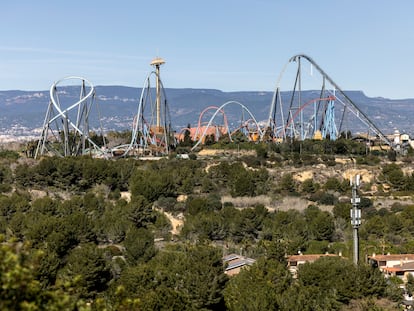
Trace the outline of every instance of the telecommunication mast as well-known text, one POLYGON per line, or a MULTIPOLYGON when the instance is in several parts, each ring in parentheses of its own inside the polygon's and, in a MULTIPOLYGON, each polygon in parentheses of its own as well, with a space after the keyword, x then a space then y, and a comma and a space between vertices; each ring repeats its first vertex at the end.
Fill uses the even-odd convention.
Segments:
POLYGON ((353 178, 351 177, 350 183, 352 187, 352 197, 351 199, 352 207, 350 211, 351 219, 351 224, 353 228, 353 236, 354 260, 354 264, 358 265, 359 255, 359 248, 358 229, 361 224, 361 209, 359 209, 360 199, 358 195, 358 189, 360 185, 360 175, 355 175, 353 178))

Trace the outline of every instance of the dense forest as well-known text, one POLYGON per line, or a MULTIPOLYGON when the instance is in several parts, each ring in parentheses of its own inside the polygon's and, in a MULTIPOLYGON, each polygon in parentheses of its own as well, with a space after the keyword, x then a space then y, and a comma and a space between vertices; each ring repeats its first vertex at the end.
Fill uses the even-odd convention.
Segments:
MULTIPOLYGON (((378 269, 366 264, 366 256, 372 253, 414 253, 414 177, 411 150, 403 156, 390 151, 369 152, 365 144, 340 138, 336 141, 308 141, 274 145, 240 143, 208 146, 222 151, 206 158, 193 153, 189 159, 176 158, 175 154, 157 161, 145 161, 137 159, 97 159, 86 156, 61 158, 48 156, 38 160, 28 158, 22 153, 3 149, 0 154, 0 310, 398 310, 402 297, 401 281, 396 278, 385 279, 378 269), (352 264, 352 229, 350 221, 351 187, 342 173, 350 167, 355 170, 367 170, 373 177, 362 181, 360 192, 363 222, 360 228, 360 265, 352 264), (223 255, 240 252, 257 260, 252 266, 231 277, 224 274, 223 255), (342 257, 327 257, 300 266, 297 278, 293 278, 287 267, 286 256, 299 253, 310 254, 341 253, 342 257), (294 198, 306 203, 303 209, 281 206, 284 198, 294 198), (173 233, 172 217, 183 221, 177 233, 173 233), (312 178, 298 179, 297 172, 314 171, 312 178)), ((414 278, 405 285, 407 292, 414 292, 414 278)))

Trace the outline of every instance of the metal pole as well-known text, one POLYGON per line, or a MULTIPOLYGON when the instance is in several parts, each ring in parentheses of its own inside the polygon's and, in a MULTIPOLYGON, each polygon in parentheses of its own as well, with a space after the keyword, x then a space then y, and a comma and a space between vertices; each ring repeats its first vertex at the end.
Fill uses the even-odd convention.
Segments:
POLYGON ((351 223, 353 227, 353 248, 354 252, 353 260, 355 265, 359 264, 358 263, 359 257, 359 246, 358 233, 358 229, 361 223, 361 211, 358 207, 359 203, 360 203, 360 199, 358 196, 357 190, 360 184, 360 177, 361 176, 357 175, 352 178, 351 177, 352 193, 352 197, 351 201, 352 205, 351 214, 351 223))
POLYGON ((160 71, 160 66, 158 63, 156 66, 156 130, 159 131, 160 127, 160 87, 159 77, 160 71))
POLYGON ((359 255, 359 247, 358 232, 358 228, 356 227, 354 227, 353 231, 353 235, 354 243, 353 241, 354 249, 354 256, 353 260, 355 265, 359 264, 358 263, 359 255))

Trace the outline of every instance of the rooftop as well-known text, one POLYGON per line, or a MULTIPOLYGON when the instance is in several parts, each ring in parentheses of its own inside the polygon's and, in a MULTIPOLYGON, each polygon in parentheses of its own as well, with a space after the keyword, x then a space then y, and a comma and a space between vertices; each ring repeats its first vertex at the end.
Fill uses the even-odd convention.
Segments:
POLYGON ((414 269, 414 262, 407 262, 401 264, 395 265, 392 267, 386 267, 382 269, 385 271, 392 272, 396 272, 413 271, 414 269))
POLYGON ((368 256, 369 261, 370 259, 378 261, 387 261, 406 260, 414 260, 414 254, 396 254, 378 255, 375 254, 371 256, 368 256))
POLYGON ((287 260, 290 261, 314 261, 322 257, 338 257, 338 255, 334 254, 309 254, 307 255, 302 254, 298 255, 294 255, 288 256, 287 260))

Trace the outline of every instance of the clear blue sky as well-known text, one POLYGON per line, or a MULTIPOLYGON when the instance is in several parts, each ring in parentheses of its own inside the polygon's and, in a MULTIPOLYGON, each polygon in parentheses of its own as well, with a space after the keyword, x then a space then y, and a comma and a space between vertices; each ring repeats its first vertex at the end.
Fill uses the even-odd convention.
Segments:
POLYGON ((47 90, 53 82, 69 75, 83 76, 96 85, 121 85, 141 87, 147 75, 152 69, 148 63, 156 56, 163 57, 167 62, 162 68, 162 78, 165 88, 211 88, 223 90, 273 91, 280 72, 291 56, 303 53, 313 58, 343 90, 362 90, 369 96, 379 96, 391 98, 414 98, 414 0, 296 0, 160 0, 156 1, 90 0, 51 1, 39 0, 11 0, 0 3, 0 89, 47 90))

